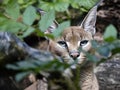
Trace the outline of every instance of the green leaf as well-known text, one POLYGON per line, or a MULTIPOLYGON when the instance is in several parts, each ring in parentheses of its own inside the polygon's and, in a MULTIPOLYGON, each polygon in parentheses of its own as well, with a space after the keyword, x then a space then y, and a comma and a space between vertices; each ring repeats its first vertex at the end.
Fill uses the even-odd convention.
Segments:
POLYGON ((86 52, 85 51, 87 59, 92 62, 96 62, 95 63, 99 61, 99 60, 96 56, 86 52))
POLYGON ((51 10, 60 11, 58 12, 62 11, 66 11, 68 9, 69 5, 69 0, 55 0, 51 2, 41 1, 40 2, 40 8, 47 11, 51 10), (49 7, 49 8, 48 9, 48 7, 49 7))
POLYGON ((97 49, 97 51, 98 53, 103 56, 107 58, 107 56, 108 58, 111 52, 108 45, 104 45, 100 47, 97 49))
POLYGON ((117 31, 115 27, 111 24, 112 25, 110 25, 107 27, 103 36, 105 41, 111 42, 114 41, 117 37, 117 31))
POLYGON ((31 63, 29 59, 29 61, 25 60, 27 61, 19 62, 17 64, 20 70, 21 69, 26 69, 35 68, 37 66, 33 64, 35 63, 31 63))
POLYGON ((2 3, 5 4, 9 4, 7 3, 11 0, 3 0, 2 3))
POLYGON ((70 21, 66 21, 66 22, 61 23, 56 30, 53 30, 55 31, 51 34, 55 37, 59 37, 60 36, 62 32, 65 28, 70 26, 70 21))
POLYGON ((114 55, 120 53, 120 48, 116 48, 112 50, 112 55, 114 55))
POLYGON ((116 40, 110 44, 109 45, 110 50, 111 48, 112 54, 113 55, 120 52, 120 40, 116 40))
POLYGON ((27 27, 29 28, 25 31, 27 32, 24 32, 22 37, 26 37, 35 31, 35 28, 31 27, 27 27))
POLYGON ((54 37, 54 36, 50 34, 46 34, 43 32, 36 30, 37 35, 41 37, 47 37, 53 39, 54 37))
POLYGON ((54 61, 45 62, 39 66, 40 68, 40 70, 49 71, 64 71, 66 67, 67 68, 71 65, 63 63, 57 60, 52 60, 54 61))
POLYGON ((24 2, 24 0, 18 0, 19 5, 20 4, 23 4, 24 2))
POLYGON ((12 20, 8 19, 1 17, 3 18, 0 18, 2 21, 1 23, 0 21, 0 30, 2 31, 6 31, 14 33, 18 33, 19 30, 24 31, 26 28, 27 27, 23 24, 12 20))
POLYGON ((67 9, 69 5, 69 3, 64 1, 60 2, 57 3, 57 1, 54 5, 55 10, 61 12, 59 11, 63 11, 67 10, 67 9))
POLYGON ((95 3, 99 0, 79 0, 79 2, 78 2, 80 6, 81 6, 88 10, 89 9, 92 7, 94 7, 92 6, 96 4, 95 3))
POLYGON ((55 19, 55 11, 53 10, 46 13, 46 14, 42 16, 40 21, 39 22, 39 29, 44 32, 53 22, 55 19))
POLYGON ((78 10, 79 6, 79 3, 78 5, 79 0, 69 0, 70 3, 73 8, 77 8, 78 10))
POLYGON ((9 4, 7 4, 5 10, 9 17, 13 19, 17 20, 17 19, 20 15, 20 8, 17 2, 15 1, 17 0, 13 0, 9 1, 9 4))
POLYGON ((7 69, 18 70, 19 70, 19 67, 17 65, 7 64, 6 67, 7 69))
POLYGON ((25 72, 22 72, 15 75, 15 80, 18 82, 31 73, 28 71, 25 72))
POLYGON ((23 22, 28 25, 32 25, 36 18, 37 14, 36 13, 36 9, 32 6, 28 6, 30 7, 27 7, 23 14, 23 22))

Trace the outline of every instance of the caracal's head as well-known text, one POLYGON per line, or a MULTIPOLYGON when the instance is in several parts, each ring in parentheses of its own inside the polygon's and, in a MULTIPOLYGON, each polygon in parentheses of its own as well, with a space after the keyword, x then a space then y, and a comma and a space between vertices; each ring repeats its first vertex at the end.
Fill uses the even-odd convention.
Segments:
MULTIPOLYGON (((77 26, 73 26, 69 27, 64 30, 63 31, 60 37, 56 38, 53 40, 50 39, 49 42, 49 50, 54 54, 63 58, 63 61, 69 63, 74 63, 72 62, 77 61, 79 65, 80 64, 85 63, 83 62, 87 59, 85 59, 85 54, 80 50, 82 49, 84 51, 89 52, 91 49, 91 40, 93 40, 93 36, 95 33, 95 26, 96 18, 97 6, 96 6, 92 8, 87 15, 81 24, 82 25, 77 26)), ((47 33, 51 32, 52 31, 58 26, 56 22, 54 20, 54 22, 46 32, 47 33)))
POLYGON ((73 27, 66 28, 63 32, 60 37, 53 39, 55 40, 50 40, 50 45, 49 47, 50 51, 53 51, 51 52, 63 58, 63 61, 68 63, 72 63, 77 60, 77 61, 79 64, 83 63, 84 59, 85 61, 85 56, 83 52, 81 50, 87 51, 87 52, 91 50, 91 40, 93 39, 92 34, 85 31, 81 28, 80 27, 72 26, 73 27))

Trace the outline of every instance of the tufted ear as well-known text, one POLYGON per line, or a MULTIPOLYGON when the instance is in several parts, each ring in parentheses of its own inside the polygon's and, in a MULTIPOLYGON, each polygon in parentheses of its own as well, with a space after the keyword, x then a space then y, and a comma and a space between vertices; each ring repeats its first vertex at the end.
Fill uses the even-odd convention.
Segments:
POLYGON ((96 31, 95 28, 96 18, 97 14, 96 16, 97 12, 97 5, 93 7, 88 13, 82 22, 80 26, 81 27, 86 31, 90 32, 93 36, 94 35, 96 31))
MULTIPOLYGON (((58 24, 56 20, 54 20, 48 28, 47 31, 46 29, 44 33, 47 34, 52 33, 58 26, 58 24)), ((41 9, 37 9, 38 13, 40 13, 40 15, 44 15, 46 12, 41 9)))

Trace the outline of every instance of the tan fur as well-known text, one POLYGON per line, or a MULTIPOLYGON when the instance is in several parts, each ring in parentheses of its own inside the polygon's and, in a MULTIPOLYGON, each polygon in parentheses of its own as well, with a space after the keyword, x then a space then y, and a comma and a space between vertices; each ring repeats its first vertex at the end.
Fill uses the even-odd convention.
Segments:
MULTIPOLYGON (((74 61, 69 55, 69 52, 75 50, 77 51, 80 47, 81 48, 79 44, 80 41, 85 40, 89 40, 88 45, 82 48, 83 50, 89 52, 91 49, 91 45, 90 41, 93 39, 91 34, 85 31, 81 28, 76 26, 71 26, 73 27, 70 27, 64 30, 61 36, 62 37, 55 38, 55 40, 50 40, 50 44, 49 47, 51 52, 58 55, 59 56, 61 56, 65 61, 65 62, 69 63, 70 61, 70 63, 74 61), (68 48, 68 50, 64 48, 57 44, 58 41, 64 41, 68 43, 69 43, 68 48)), ((85 57, 85 56, 81 51, 79 59, 84 59, 85 57)), ((77 63, 81 64, 81 60, 77 63)))
MULTIPOLYGON (((80 68, 80 84, 81 90, 98 90, 99 88, 98 83, 96 77, 94 73, 94 63, 87 60, 85 53, 85 52, 89 52, 93 54, 94 49, 93 51, 91 44, 91 40, 93 40, 93 36, 94 36, 96 31, 95 28, 96 18, 97 8, 100 3, 99 1, 98 4, 97 4, 91 9, 83 20, 80 26, 73 26, 69 27, 64 30, 63 31, 60 37, 53 39, 55 40, 50 39, 49 42, 49 46, 48 46, 49 51, 53 53, 54 55, 59 56, 62 58, 64 63, 74 64, 72 63, 77 62, 73 67, 71 66, 72 70, 73 68, 75 69, 78 65, 80 68), (80 50, 82 49, 83 51, 80 50)), ((59 27, 57 26, 59 25, 55 22, 57 21, 53 21, 53 22, 44 33, 50 33, 54 32, 55 28, 59 27)), ((69 68, 68 71, 70 70, 69 68)))
MULTIPOLYGON (((88 32, 83 30, 83 29, 77 26, 74 26, 70 27, 64 30, 61 36, 57 38, 53 39, 55 40, 50 40, 49 45, 49 50, 54 54, 59 56, 63 58, 65 63, 73 63, 75 61, 69 54, 70 51, 76 51, 80 48, 82 48, 84 51, 89 52, 92 50, 91 43, 90 41, 94 39, 93 38, 91 34, 91 33, 88 32), (68 47, 67 49, 63 47, 61 47, 57 42, 59 41, 65 41, 67 43, 68 47), (88 42, 85 46, 81 47, 80 46, 80 42, 83 40, 88 40, 88 42)), ((81 67, 80 82, 81 90, 99 90, 98 83, 96 77, 94 73, 94 63, 90 62, 89 63, 88 61, 86 65, 86 58, 84 53, 82 52, 80 52, 80 56, 77 58, 78 62, 78 65, 83 65, 83 67, 81 67)))

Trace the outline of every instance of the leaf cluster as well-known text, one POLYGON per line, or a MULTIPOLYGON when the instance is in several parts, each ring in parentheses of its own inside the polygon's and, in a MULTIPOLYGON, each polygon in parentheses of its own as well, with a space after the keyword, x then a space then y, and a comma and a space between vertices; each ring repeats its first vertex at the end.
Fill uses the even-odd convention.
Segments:
MULTIPOLYGON (((0 7, 0 30, 2 31, 6 31, 14 33, 20 37, 23 38, 31 34, 32 33, 37 31, 37 34, 39 29, 40 31, 38 32, 43 36, 44 36, 42 32, 41 34, 40 32, 46 30, 48 27, 52 22, 55 18, 56 11, 57 12, 67 12, 65 13, 69 14, 69 7, 72 6, 72 8, 76 9, 80 9, 79 10, 84 8, 84 11, 86 11, 92 7, 96 2, 98 0, 90 0, 92 1, 87 0, 81 1, 83 0, 50 0, 52 1, 46 0, 13 0, 3 0, 0 7), (48 12, 45 16, 41 17, 36 11, 36 7, 40 8, 48 12), (39 23, 36 23, 37 22, 39 23)), ((62 26, 64 26, 63 24, 62 26)))

